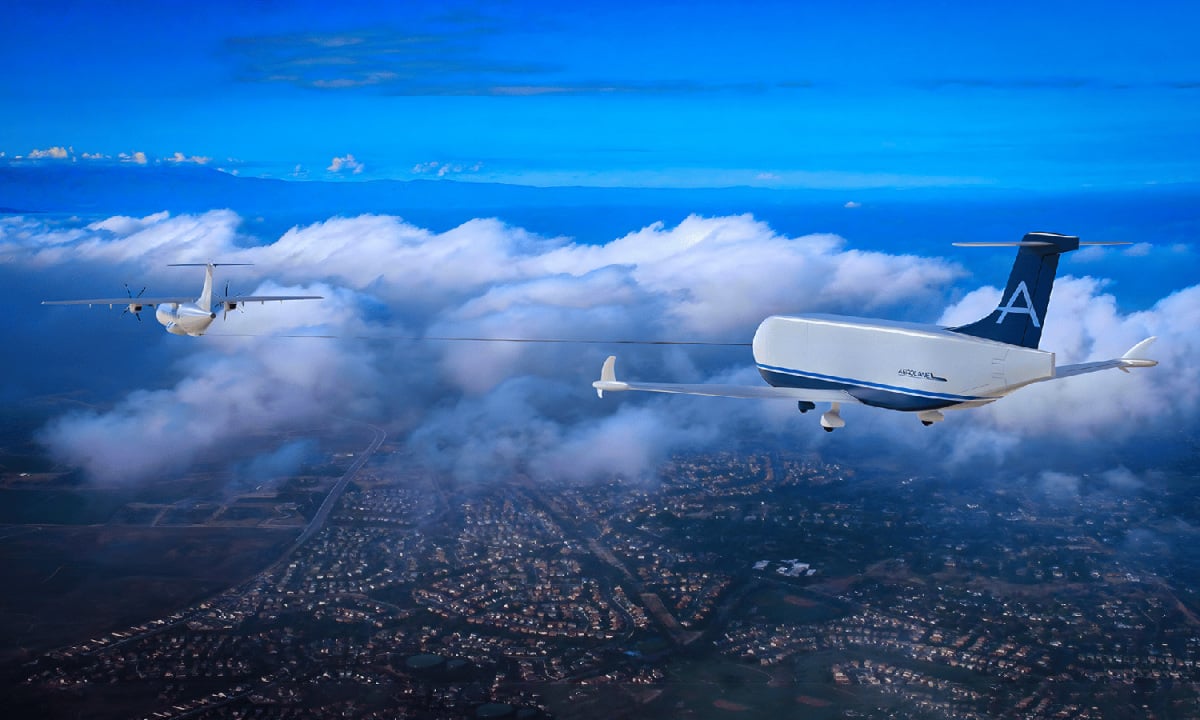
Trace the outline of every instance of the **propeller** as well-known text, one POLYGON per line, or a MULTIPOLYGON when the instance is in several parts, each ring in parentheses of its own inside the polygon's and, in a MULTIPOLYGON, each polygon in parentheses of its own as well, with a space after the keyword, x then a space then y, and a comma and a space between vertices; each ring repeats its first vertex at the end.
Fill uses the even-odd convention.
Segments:
MULTIPOLYGON (((124 286, 128 295, 131 300, 135 300, 141 297, 147 288, 144 286, 137 295, 133 295, 127 283, 125 283, 124 286)), ((136 319, 141 323, 140 311, 132 311, 136 319)), ((122 315, 132 312, 129 305, 123 310, 122 315)), ((130 305, 136 304, 131 302, 130 305)))

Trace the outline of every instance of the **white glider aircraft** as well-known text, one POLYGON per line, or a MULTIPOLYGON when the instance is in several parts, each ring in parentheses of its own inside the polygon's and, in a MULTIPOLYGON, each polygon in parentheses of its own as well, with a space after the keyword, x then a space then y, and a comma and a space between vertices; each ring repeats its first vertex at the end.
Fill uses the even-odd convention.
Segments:
MULTIPOLYGON (((158 306, 154 317, 171 334, 199 337, 205 333, 217 316, 213 309, 212 289, 214 270, 216 266, 247 265, 251 263, 173 263, 172 267, 190 266, 206 268, 205 280, 200 296, 194 299, 190 297, 146 298, 142 297, 145 288, 134 297, 127 287, 127 298, 110 298, 54 301, 43 301, 42 305, 107 305, 111 308, 118 305, 127 306, 123 312, 133 313, 140 322, 140 311, 145 307, 158 306)), ((229 296, 227 284, 225 296, 215 301, 224 307, 224 314, 250 302, 284 301, 312 299, 322 299, 322 296, 302 295, 272 296, 229 296)))
POLYGON ((951 328, 933 325, 827 315, 770 316, 759 325, 752 342, 753 358, 767 386, 622 382, 615 377, 615 356, 609 356, 594 387, 602 398, 604 392, 637 391, 748 398, 784 398, 798 402, 801 413, 814 409, 817 403, 830 403, 831 409, 821 415, 820 423, 828 433, 845 425, 839 405, 853 403, 914 413, 925 426, 945 420, 941 410, 977 407, 995 401, 1026 385, 1114 368, 1127 372, 1129 368, 1155 366, 1157 362, 1143 357, 1155 337, 1141 341, 1118 359, 1057 366, 1054 353, 1037 349, 1060 255, 1086 245, 1111 245, 1128 243, 1081 243, 1078 237, 1034 231, 1018 242, 956 243, 961 246, 1013 246, 1020 247, 1000 304, 990 315, 970 324, 951 328))

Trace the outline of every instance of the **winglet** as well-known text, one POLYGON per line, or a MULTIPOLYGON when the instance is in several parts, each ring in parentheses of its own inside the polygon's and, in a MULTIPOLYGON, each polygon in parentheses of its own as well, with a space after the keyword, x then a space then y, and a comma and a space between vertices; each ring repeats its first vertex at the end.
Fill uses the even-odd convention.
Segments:
POLYGON ((1124 372, 1128 372, 1127 367, 1153 367, 1159 363, 1155 360, 1140 357, 1157 340, 1156 336, 1151 336, 1135 345, 1120 358, 1122 364, 1118 367, 1124 372))
POLYGON ((598 397, 602 398, 605 390, 616 392, 617 391, 623 391, 629 389, 627 384, 616 380, 615 371, 616 356, 608 356, 602 367, 601 376, 599 381, 593 382, 592 386, 596 389, 598 397))
POLYGON ((1138 343, 1134 346, 1122 356, 1122 360, 1136 359, 1156 341, 1157 337, 1156 336, 1152 336, 1138 343))

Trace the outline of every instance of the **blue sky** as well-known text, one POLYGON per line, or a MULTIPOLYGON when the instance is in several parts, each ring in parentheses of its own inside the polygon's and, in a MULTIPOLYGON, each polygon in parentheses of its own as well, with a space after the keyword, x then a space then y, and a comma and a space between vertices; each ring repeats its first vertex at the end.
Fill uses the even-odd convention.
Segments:
POLYGON ((854 3, 634 3, 395 3, 381 10, 376 3, 17 2, 5 7, 10 32, 0 52, 5 67, 0 90, 10 110, 0 116, 0 150, 11 163, 64 147, 69 157, 163 161, 176 153, 243 174, 305 179, 446 177, 548 185, 863 187, 978 185, 1044 189, 1199 181, 1200 57, 1192 48, 1200 10, 1191 3, 1100 3, 854 3))

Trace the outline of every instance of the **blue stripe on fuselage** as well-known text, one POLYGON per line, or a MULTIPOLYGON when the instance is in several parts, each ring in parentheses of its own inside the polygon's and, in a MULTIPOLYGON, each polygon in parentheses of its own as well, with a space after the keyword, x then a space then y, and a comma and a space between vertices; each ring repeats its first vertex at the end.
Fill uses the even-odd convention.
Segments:
POLYGON ((909 411, 931 410, 985 398, 933 392, 802 371, 781 367, 759 364, 758 368, 763 378, 772 386, 811 389, 829 389, 846 391, 864 404, 889 409, 909 411))

